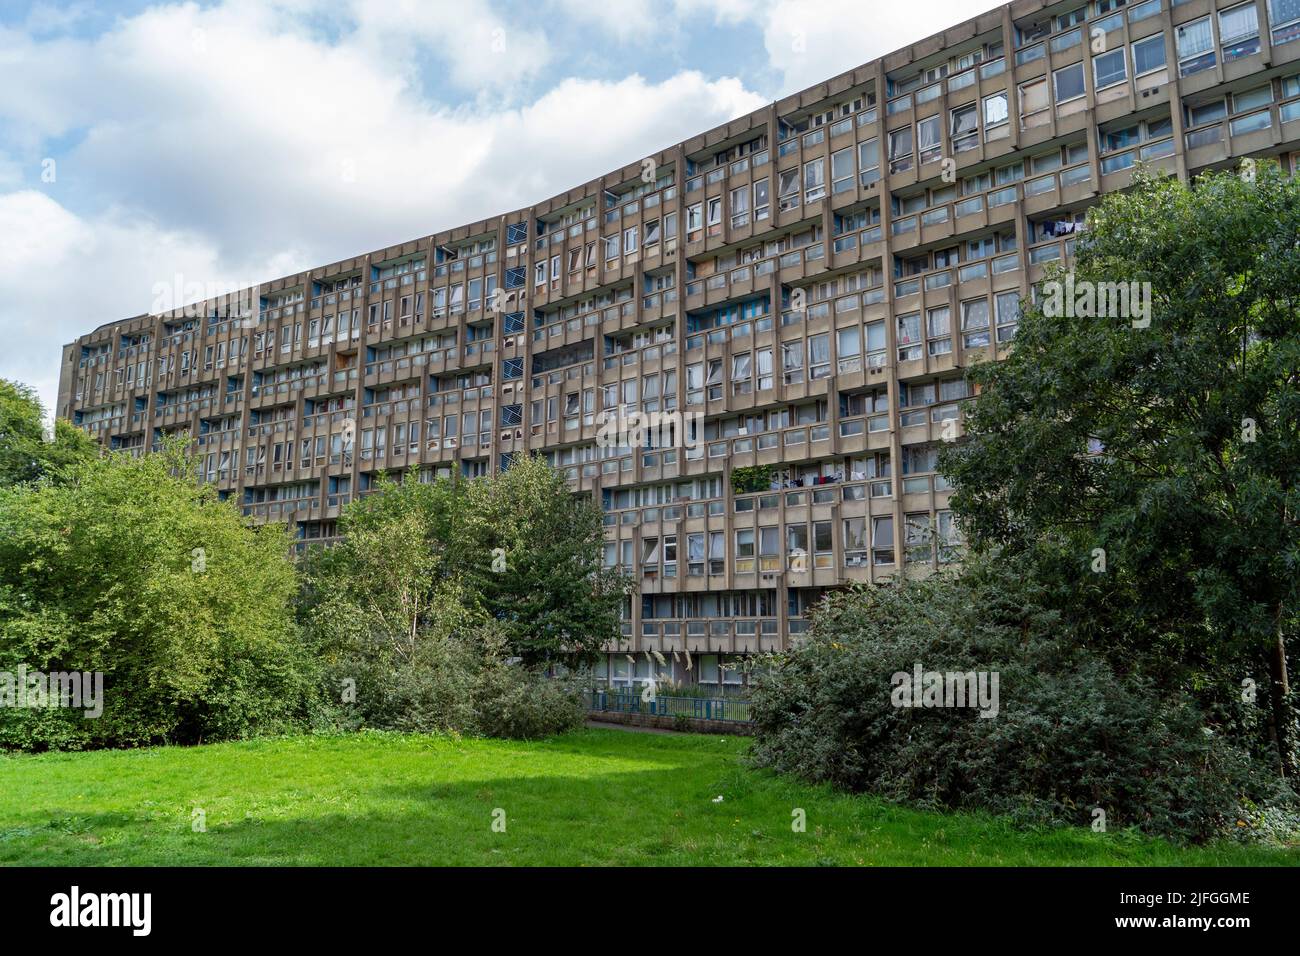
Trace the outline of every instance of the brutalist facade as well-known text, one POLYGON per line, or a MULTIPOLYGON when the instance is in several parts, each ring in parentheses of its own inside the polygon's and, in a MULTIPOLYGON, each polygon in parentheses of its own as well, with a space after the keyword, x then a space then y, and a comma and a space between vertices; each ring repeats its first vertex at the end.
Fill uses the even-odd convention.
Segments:
POLYGON ((960 549, 934 449, 959 435, 964 369, 1012 348, 1019 308, 1050 263, 1068 260, 1086 210, 1104 192, 1125 188, 1138 161, 1183 177, 1252 157, 1277 157, 1294 172, 1300 109, 1300 0, 1020 2, 990 12, 564 193, 521 209, 190 306, 106 324, 64 348, 57 410, 113 448, 144 452, 170 433, 190 432, 206 479, 257 520, 291 522, 303 547, 332 538, 340 507, 370 487, 376 471, 487 474, 521 453, 541 452, 606 509, 607 563, 622 566, 640 584, 601 677, 621 684, 667 670, 694 682, 743 683, 740 672, 717 667, 729 657, 783 647, 804 628, 805 610, 828 588, 936 566, 960 549))

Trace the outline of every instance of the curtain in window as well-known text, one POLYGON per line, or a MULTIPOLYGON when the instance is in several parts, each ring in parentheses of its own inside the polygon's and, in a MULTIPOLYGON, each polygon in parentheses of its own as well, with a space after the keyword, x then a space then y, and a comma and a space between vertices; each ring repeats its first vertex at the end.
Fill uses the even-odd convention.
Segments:
POLYGON ((1178 49, 1180 58, 1195 56, 1213 49, 1213 40, 1210 19, 1205 19, 1178 27, 1177 33, 1178 41, 1178 49))
POLYGON ((1270 0, 1270 18, 1274 27, 1287 23, 1300 18, 1300 0, 1270 0))
POLYGON ((1220 41, 1225 46, 1247 37, 1257 36, 1258 32, 1257 10, 1254 4, 1246 4, 1219 13, 1220 23, 1220 41))
POLYGON ((917 138, 918 146, 922 153, 932 149, 940 148, 940 130, 938 116, 920 121, 917 125, 917 138))

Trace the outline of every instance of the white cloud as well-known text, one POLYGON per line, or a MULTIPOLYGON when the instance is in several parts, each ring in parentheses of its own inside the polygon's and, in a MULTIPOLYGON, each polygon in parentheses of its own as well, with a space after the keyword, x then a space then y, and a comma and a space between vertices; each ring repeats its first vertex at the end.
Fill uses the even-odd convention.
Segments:
POLYGON ((672 0, 671 6, 646 0, 554 0, 555 5, 569 16, 597 26, 621 44, 647 43, 708 22, 723 27, 755 25, 762 33, 770 65, 781 75, 781 96, 801 90, 968 19, 997 5, 996 0, 912 0, 906 3, 875 3, 858 0, 672 0))
POLYGON ((82 219, 36 189, 0 195, 0 324, 6 331, 6 346, 0 357, 0 376, 26 382, 36 388, 49 410, 55 405, 61 345, 103 323, 146 311, 157 277, 177 274, 219 278, 223 268, 212 244, 194 233, 165 229, 116 209, 92 220, 82 219))
MULTIPOLYGON (((617 82, 569 78, 519 104, 501 97, 453 107, 430 102, 414 77, 434 40, 414 5, 412 32, 428 42, 394 37, 402 7, 322 23, 316 0, 281 0, 269 6, 233 0, 222 7, 152 7, 97 38, 37 40, 11 33, 0 38, 0 121, 13 154, 0 167, 36 168, 49 139, 80 131, 80 143, 59 155, 58 184, 15 192, 12 173, 0 180, 0 326, 18 330, 24 345, 0 356, 0 375, 31 381, 52 406, 61 344, 105 322, 150 310, 154 286, 180 274, 203 285, 261 281, 532 204, 766 103, 738 80, 685 72, 655 83, 634 75, 617 82)), ((469 11, 464 35, 480 35, 494 20, 469 11)), ((466 49, 459 68, 467 83, 474 74, 466 49)), ((508 31, 507 50, 518 52, 508 31)))
POLYGON ((644 0, 555 0, 555 6, 565 15, 575 20, 597 26, 620 42, 643 41, 650 39, 667 27, 672 28, 672 19, 663 13, 663 5, 644 0))
POLYGON ((859 0, 776 0, 761 11, 765 44, 772 66, 783 74, 783 94, 793 93, 966 20, 998 5, 994 0, 910 0, 906 3, 864 3, 859 0))
POLYGON ((367 0, 352 0, 351 12, 356 24, 356 42, 375 54, 377 62, 393 64, 395 53, 399 62, 414 62, 413 53, 423 45, 433 50, 450 66, 449 77, 464 89, 506 91, 541 70, 551 59, 550 45, 543 33, 521 27, 522 16, 509 21, 498 16, 484 0, 457 0, 453 3, 422 0, 388 0, 382 4, 367 0))

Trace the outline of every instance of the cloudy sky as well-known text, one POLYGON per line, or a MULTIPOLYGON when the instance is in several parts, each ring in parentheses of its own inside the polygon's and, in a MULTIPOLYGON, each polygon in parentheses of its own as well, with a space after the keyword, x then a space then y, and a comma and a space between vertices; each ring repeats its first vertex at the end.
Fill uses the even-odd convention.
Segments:
POLYGON ((149 311, 160 287, 181 281, 215 289, 247 285, 530 204, 993 7, 993 0, 460 0, 215 0, 209 2, 0 0, 0 325, 7 334, 0 376, 30 382, 52 407, 62 344, 104 322, 149 311))

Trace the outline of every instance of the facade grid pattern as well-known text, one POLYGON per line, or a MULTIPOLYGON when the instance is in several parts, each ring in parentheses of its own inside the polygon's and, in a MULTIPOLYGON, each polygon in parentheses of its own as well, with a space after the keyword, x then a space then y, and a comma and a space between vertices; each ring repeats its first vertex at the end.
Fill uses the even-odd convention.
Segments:
POLYGON ((205 479, 257 520, 290 522, 301 547, 333 539, 340 507, 370 489, 377 471, 486 475, 521 453, 541 452, 605 509, 608 564, 621 566, 640 583, 600 676, 621 685, 667 669, 680 679, 686 650, 698 661, 691 683, 740 684, 744 675, 717 665, 733 656, 783 648, 805 628, 805 612, 826 589, 938 566, 961 547, 934 458, 941 442, 959 437, 965 368, 1011 349, 1019 310, 1051 263, 1068 262, 1086 211, 1104 193, 1127 187, 1138 162, 1187 178, 1203 170, 1271 156, 1295 173, 1300 116, 1300 0, 1092 0, 1062 3, 1018 0, 530 207, 172 310, 111 322, 65 346, 56 410, 112 448, 143 454, 168 435, 189 432, 205 479), (673 421, 671 440, 608 440, 601 427, 638 413, 673 421))

